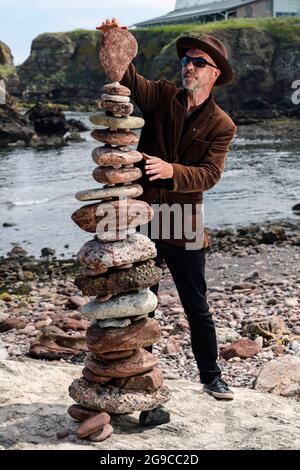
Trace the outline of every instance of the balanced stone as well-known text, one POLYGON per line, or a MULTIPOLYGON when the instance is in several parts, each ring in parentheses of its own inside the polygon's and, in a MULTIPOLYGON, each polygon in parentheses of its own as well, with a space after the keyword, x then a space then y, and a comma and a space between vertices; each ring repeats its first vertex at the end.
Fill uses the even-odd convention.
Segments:
POLYGON ((122 118, 111 116, 106 115, 105 113, 101 111, 95 114, 94 114, 89 117, 90 122, 97 125, 108 127, 112 130, 123 129, 138 129, 143 127, 145 123, 144 119, 136 116, 131 116, 122 118))
POLYGON ((101 95, 101 99, 104 101, 111 101, 117 103, 127 104, 130 102, 130 98, 126 96, 124 96, 109 94, 104 93, 101 95))
MULTIPOLYGON (((106 242, 122 241, 126 239, 133 234, 137 232, 136 231, 133 227, 133 229, 126 229, 117 231, 115 230, 110 231, 100 230, 100 231, 96 233, 96 236, 99 241, 106 242)), ((125 269, 124 265, 120 268, 125 269)))
POLYGON ((129 318, 124 318, 126 319, 117 319, 97 320, 99 321, 94 320, 92 323, 95 325, 98 325, 99 328, 125 328, 131 324, 131 322, 129 318))
POLYGON ((105 84, 103 87, 102 91, 105 93, 113 95, 128 96, 132 95, 131 94, 131 90, 117 82, 112 82, 114 83, 105 84))
POLYGON ((123 389, 147 390, 157 389, 163 386, 163 375, 161 370, 156 366, 154 369, 143 374, 134 376, 127 378, 118 379, 114 379, 114 385, 123 389))
POLYGON ((83 245, 78 254, 78 259, 81 264, 82 265, 96 271, 105 268, 120 266, 129 263, 134 263, 156 257, 156 248, 154 243, 147 237, 141 234, 137 233, 123 241, 111 243, 104 243, 97 240, 90 240, 83 245))
POLYGON ((166 403, 170 398, 170 393, 168 387, 162 387, 156 390, 133 391, 110 386, 108 387, 97 384, 92 384, 83 378, 80 378, 73 381, 69 388, 69 393, 72 399, 82 406, 97 410, 103 410, 109 413, 131 413, 136 411, 149 410, 157 407, 162 404, 166 403))
POLYGON ((124 30, 120 28, 113 28, 102 34, 99 52, 99 59, 108 77, 114 82, 120 82, 132 60, 136 57, 138 50, 137 42, 135 38, 128 30, 124 30))
POLYGON ((123 351, 118 351, 100 354, 97 354, 97 358, 98 357, 105 360, 116 360, 129 357, 133 355, 135 351, 133 350, 127 350, 123 351))
POLYGON ((159 341, 161 335, 159 322, 151 317, 134 323, 124 328, 102 328, 96 323, 94 323, 88 328, 86 338, 88 349, 96 354, 102 354, 106 352, 129 350, 150 346, 159 341))
POLYGON ((107 424, 110 422, 110 416, 106 413, 100 413, 96 415, 89 418, 82 423, 75 432, 75 433, 78 438, 82 438, 86 437, 95 432, 100 430, 101 429, 107 424))
POLYGON ((134 109, 133 104, 129 103, 120 103, 113 101, 108 101, 104 100, 102 101, 98 101, 96 106, 100 109, 102 109, 116 117, 125 117, 130 116, 133 112, 134 109))
POLYGON ((111 270, 102 275, 94 277, 89 277, 81 275, 77 276, 75 280, 75 284, 83 293, 83 294, 88 296, 113 294, 114 295, 125 292, 129 292, 133 290, 142 289, 158 284, 161 276, 161 269, 155 265, 154 260, 149 260, 139 263, 135 263, 132 267, 125 271, 113 271, 111 270))
POLYGON ((75 420, 81 422, 82 422, 91 417, 96 415, 96 411, 81 407, 82 406, 76 405, 71 405, 68 409, 67 411, 70 416, 75 420))
POLYGON ((99 375, 96 374, 86 367, 82 370, 82 374, 84 378, 90 382, 104 384, 109 382, 110 380, 111 382, 111 378, 107 377, 103 377, 99 375))
POLYGON ((124 146, 129 146, 138 144, 139 140, 139 136, 135 132, 131 131, 122 130, 116 131, 112 131, 108 129, 96 129, 91 132, 91 137, 98 141, 111 145, 124 146))
POLYGON ((93 150, 92 155, 94 162, 100 166, 110 166, 115 168, 119 168, 123 165, 131 165, 136 163, 142 160, 143 156, 140 152, 133 150, 126 149, 125 147, 117 148, 103 146, 101 147, 97 147, 93 150))
POLYGON ((115 378, 119 378, 130 377, 134 375, 140 374, 153 369, 158 363, 158 359, 149 352, 143 349, 140 349, 135 351, 135 352, 132 356, 118 360, 106 360, 98 357, 92 353, 88 353, 84 363, 86 367, 96 374, 106 377, 115 378))
POLYGON ((103 231, 105 227, 105 231, 116 231, 132 228, 148 223, 153 217, 154 211, 146 202, 133 199, 123 199, 109 202, 89 204, 82 207, 72 214, 72 220, 84 231, 93 233, 103 231))
POLYGON ((143 189, 141 185, 137 184, 131 184, 131 185, 115 187, 109 187, 98 189, 92 189, 84 190, 80 191, 75 194, 75 198, 80 201, 88 201, 105 199, 118 198, 132 198, 139 197, 143 193, 143 189))
POLYGON ((138 314, 144 313, 144 314, 152 312, 157 307, 157 298, 155 294, 147 288, 136 293, 120 294, 113 297, 105 303, 99 303, 94 300, 91 301, 82 307, 81 311, 83 315, 90 319, 102 319, 119 318, 140 315, 138 314))
POLYGON ((142 170, 136 167, 116 169, 110 168, 96 167, 92 174, 93 178, 98 182, 104 184, 119 184, 121 183, 126 184, 138 179, 142 176, 142 170))

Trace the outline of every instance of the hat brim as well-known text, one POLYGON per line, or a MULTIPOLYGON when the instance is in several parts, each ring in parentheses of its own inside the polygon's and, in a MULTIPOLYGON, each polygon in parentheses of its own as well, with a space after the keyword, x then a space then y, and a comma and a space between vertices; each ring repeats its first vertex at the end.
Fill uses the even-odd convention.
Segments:
POLYGON ((197 38, 183 36, 178 39, 176 44, 178 55, 180 59, 184 56, 189 49, 200 49, 211 57, 221 72, 221 74, 216 81, 214 86, 223 86, 231 83, 234 78, 234 74, 232 68, 229 63, 227 59, 216 49, 205 42, 197 38))

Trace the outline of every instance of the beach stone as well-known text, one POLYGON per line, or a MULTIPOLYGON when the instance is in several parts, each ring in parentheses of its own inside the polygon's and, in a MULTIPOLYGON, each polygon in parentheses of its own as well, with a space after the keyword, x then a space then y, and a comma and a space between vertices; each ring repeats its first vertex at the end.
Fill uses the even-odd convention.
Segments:
POLYGON ((76 405, 71 405, 68 409, 67 411, 70 416, 71 417, 75 420, 81 422, 85 421, 87 419, 96 415, 97 411, 81 407, 82 406, 76 405))
POLYGON ((170 422, 170 412, 164 407, 160 405, 160 406, 157 407, 149 411, 144 411, 140 413, 139 420, 140 424, 144 426, 155 426, 163 424, 166 424, 170 422))
POLYGON ((159 368, 155 367, 154 369, 143 374, 133 376, 128 378, 116 379, 114 381, 114 385, 123 389, 147 390, 160 389, 163 385, 163 376, 162 372, 159 368))
POLYGON ((296 399, 296 400, 300 401, 300 357, 288 355, 271 360, 262 367, 254 385, 254 388, 261 391, 296 399))
POLYGON ((74 401, 84 406, 94 409, 104 410, 108 413, 129 413, 137 411, 149 410, 159 406, 159 405, 167 402, 170 398, 169 388, 165 387, 155 390, 133 391, 110 386, 108 387, 97 384, 92 384, 88 382, 83 378, 80 378, 73 381, 69 388, 69 394, 74 401))
POLYGON ((136 56, 138 51, 138 45, 136 39, 129 31, 118 28, 114 28, 109 30, 101 36, 101 41, 99 51, 99 59, 109 79, 114 82, 120 82, 124 75, 129 65, 136 56))
POLYGON ((127 97, 131 95, 131 90, 128 88, 122 85, 118 82, 111 82, 113 83, 106 84, 103 86, 102 91, 107 94, 119 96, 127 96, 127 97))
POLYGON ((98 357, 92 353, 88 353, 84 361, 85 366, 95 374, 105 377, 116 378, 120 378, 129 377, 143 373, 152 369, 158 364, 158 359, 149 352, 144 349, 137 349, 132 356, 118 360, 106 360, 98 357))
POLYGON ((277 340, 284 336, 286 332, 285 322, 280 317, 274 316, 269 316, 269 317, 247 320, 242 322, 242 330, 243 336, 248 336, 252 337, 258 335, 269 340, 277 340))
POLYGON ((150 346, 159 341, 160 337, 160 326, 158 321, 152 318, 147 318, 134 323, 124 328, 100 328, 96 322, 93 322, 87 331, 86 340, 88 349, 96 354, 102 354, 106 352, 129 350, 150 346))
MULTIPOLYGON (((133 290, 146 288, 158 284, 161 277, 162 270, 156 266, 154 260, 148 260, 143 262, 133 264, 133 266, 127 270, 110 270, 102 275, 94 277, 88 277, 80 275, 75 278, 75 285, 82 291, 84 295, 102 295, 111 294, 115 295, 120 293, 129 292, 133 290)), ((110 320, 104 320, 109 322, 110 320)))
POLYGON ((98 320, 94 320, 92 323, 93 326, 97 325, 100 328, 124 328, 130 325, 131 323, 130 319, 126 318, 124 319, 116 319, 98 320))
POLYGON ((127 229, 129 230, 111 231, 101 231, 96 234, 97 239, 103 242, 108 242, 121 241, 126 239, 133 234, 136 233, 136 229, 127 229))
POLYGON ((90 382, 95 383, 105 384, 111 380, 111 378, 107 377, 103 377, 99 375, 97 375, 89 369, 86 367, 82 370, 82 374, 84 378, 90 382))
POLYGON ((257 342, 247 339, 242 339, 228 345, 221 349, 220 354, 224 359, 228 360, 234 357, 238 357, 242 359, 252 358, 260 351, 260 347, 257 342))
POLYGON ((120 117, 110 116, 105 114, 105 113, 101 111, 90 116, 89 119, 91 123, 98 126, 98 125, 107 127, 111 130, 115 131, 123 129, 126 130, 134 129, 138 129, 142 128, 145 124, 145 122, 143 118, 136 116, 120 117))
POLYGON ((126 186, 110 187, 98 189, 91 189, 80 191, 75 194, 75 198, 80 201, 86 201, 106 199, 115 198, 132 198, 139 197, 143 193, 143 189, 141 185, 137 184, 133 184, 126 186))
POLYGON ((135 351, 133 350, 128 350, 124 351, 118 351, 100 354, 97 354, 97 357, 100 357, 101 359, 110 360, 116 360, 125 358, 129 357, 133 355, 135 351))
POLYGON ((100 413, 88 418, 79 426, 75 432, 76 436, 79 438, 83 438, 88 436, 93 433, 100 430, 104 426, 110 422, 110 417, 107 413, 103 412, 100 413))
POLYGON ((119 184, 121 183, 126 184, 138 179, 142 176, 142 171, 137 167, 116 169, 112 168, 104 168, 99 166, 94 169, 92 174, 93 178, 98 182, 104 184, 119 184))
POLYGON ((52 325, 53 325, 59 328, 64 331, 71 330, 77 331, 80 330, 86 330, 90 324, 90 321, 83 318, 82 317, 78 312, 72 313, 69 314, 64 312, 65 313, 55 314, 52 317, 52 325))
POLYGON ((112 131, 108 129, 96 129, 91 132, 91 137, 98 141, 99 141, 105 144, 120 146, 126 146, 137 145, 139 141, 139 137, 136 133, 132 131, 120 130, 112 131))
POLYGON ((97 106, 98 108, 103 110, 108 113, 111 113, 113 116, 118 117, 125 117, 129 116, 133 113, 134 107, 132 103, 123 103, 107 100, 102 100, 104 101, 99 101, 97 102, 97 106))
POLYGON ((76 355, 82 351, 86 351, 87 349, 86 343, 84 335, 79 335, 73 336, 69 335, 55 326, 51 325, 43 329, 37 336, 34 343, 31 346, 29 352, 30 357, 42 359, 54 360, 76 355))
POLYGON ((92 157, 95 163, 101 166, 110 166, 115 168, 119 168, 123 165, 127 165, 134 164, 142 160, 143 158, 142 154, 137 151, 128 149, 125 147, 115 147, 99 146, 94 149, 92 153, 92 157))
POLYGON ((104 303, 98 303, 94 300, 91 301, 82 308, 81 313, 90 319, 95 319, 99 320, 135 316, 142 313, 149 313, 156 309, 157 303, 157 296, 149 289, 147 290, 142 290, 137 293, 121 294, 115 296, 106 302, 104 303))
POLYGON ((111 243, 104 243, 94 239, 85 243, 79 251, 78 256, 78 260, 81 265, 96 271, 101 269, 119 266, 129 263, 134 263, 156 257, 156 250, 155 243, 142 234, 137 233, 126 239, 127 240, 111 243))
POLYGON ((89 439, 93 442, 101 442, 105 440, 110 437, 113 432, 113 427, 109 424, 105 424, 104 427, 94 433, 89 436, 89 439))
POLYGON ((108 101, 121 104, 126 104, 130 103, 130 98, 127 96, 116 95, 103 93, 100 98, 104 101, 108 101))
POLYGON ((101 229, 101 221, 104 230, 105 229, 113 234, 117 231, 127 230, 147 223, 153 218, 154 212, 150 205, 143 201, 132 199, 123 199, 109 202, 88 204, 82 207, 73 213, 71 217, 74 223, 84 231, 93 233, 97 232, 101 235, 107 232, 101 229))

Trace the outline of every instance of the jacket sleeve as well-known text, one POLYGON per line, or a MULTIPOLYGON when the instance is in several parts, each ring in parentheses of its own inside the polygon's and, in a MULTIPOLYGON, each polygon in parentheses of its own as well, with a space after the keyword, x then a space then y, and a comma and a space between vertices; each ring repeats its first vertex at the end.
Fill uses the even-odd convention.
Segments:
POLYGON ((163 84, 163 80, 155 81, 149 80, 140 75, 136 71, 135 66, 131 63, 128 68, 120 83, 127 87, 131 90, 131 97, 138 106, 143 114, 148 111, 156 104, 160 97, 163 84))
POLYGON ((167 189, 172 191, 183 192, 191 192, 206 191, 210 189, 220 180, 222 172, 224 171, 225 161, 233 138, 236 132, 236 126, 227 128, 214 139, 208 147, 206 155, 197 166, 188 166, 176 163, 172 163, 173 169, 173 178, 168 182, 167 189))

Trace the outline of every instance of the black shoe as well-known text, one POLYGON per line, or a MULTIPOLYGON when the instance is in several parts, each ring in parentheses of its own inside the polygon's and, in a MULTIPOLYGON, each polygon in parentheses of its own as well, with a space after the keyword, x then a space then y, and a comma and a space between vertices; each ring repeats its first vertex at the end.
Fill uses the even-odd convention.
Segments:
POLYGON ((149 426, 165 424, 170 422, 170 413, 166 408, 161 405, 156 408, 148 411, 143 411, 140 413, 139 420, 140 424, 144 426, 149 426))
POLYGON ((218 399, 222 399, 231 400, 234 398, 234 391, 230 390, 226 382, 220 377, 216 377, 213 381, 207 384, 203 384, 203 391, 209 394, 218 399))

